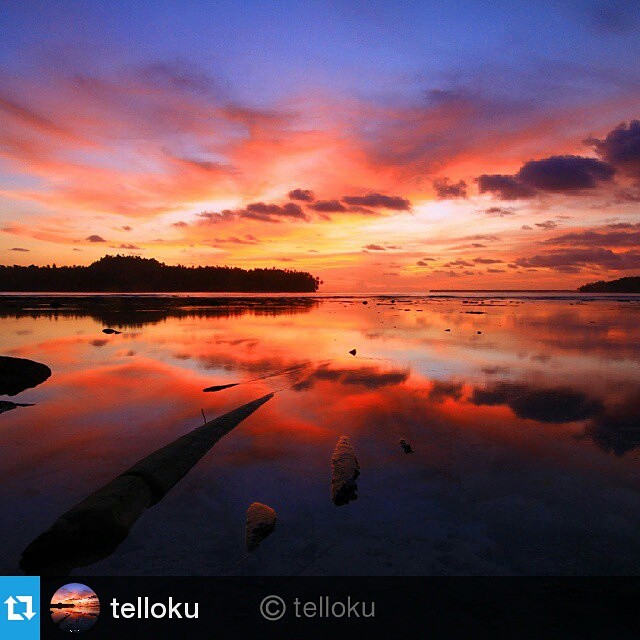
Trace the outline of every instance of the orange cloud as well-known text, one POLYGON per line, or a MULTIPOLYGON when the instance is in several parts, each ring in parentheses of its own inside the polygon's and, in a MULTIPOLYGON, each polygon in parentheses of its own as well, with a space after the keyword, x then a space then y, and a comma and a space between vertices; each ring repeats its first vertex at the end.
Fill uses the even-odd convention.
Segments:
MULTIPOLYGON (((532 244, 555 228, 566 233, 602 224, 613 186, 599 195, 600 212, 592 203, 557 205, 544 193, 516 208, 499 208, 491 195, 479 193, 474 179, 483 173, 513 175, 528 159, 586 152, 581 141, 591 127, 605 136, 613 118, 630 107, 631 95, 594 105, 533 111, 529 106, 462 91, 430 92, 423 104, 387 106, 319 94, 285 99, 271 109, 254 109, 228 99, 208 78, 158 63, 123 73, 116 77, 56 77, 47 84, 7 78, 0 101, 0 163, 11 172, 0 191, 0 251, 11 251, 13 234, 32 241, 23 256, 12 253, 12 259, 51 262, 51 251, 59 263, 75 262, 81 246, 85 262, 100 257, 106 247, 124 251, 143 251, 170 262, 266 265, 290 264, 313 271, 337 289, 358 285, 371 290, 421 290, 430 287, 488 286, 499 277, 503 286, 526 286, 531 269, 542 269, 550 283, 559 276, 543 266, 531 267, 532 244), (473 228, 500 239, 458 241, 473 228), (362 252, 362 247, 398 247, 375 258, 362 252), (581 223, 560 221, 558 216, 570 207, 581 223), (485 268, 493 258, 514 266, 485 268), (457 259, 468 262, 480 258, 472 267, 452 263, 457 259), (37 208, 28 220, 22 213, 32 205, 37 208), (107 244, 86 240, 101 236, 107 244)), ((623 216, 635 205, 630 189, 618 203, 623 216)), ((597 275, 610 261, 588 272, 597 275)), ((574 275, 579 283, 587 266, 574 275)))

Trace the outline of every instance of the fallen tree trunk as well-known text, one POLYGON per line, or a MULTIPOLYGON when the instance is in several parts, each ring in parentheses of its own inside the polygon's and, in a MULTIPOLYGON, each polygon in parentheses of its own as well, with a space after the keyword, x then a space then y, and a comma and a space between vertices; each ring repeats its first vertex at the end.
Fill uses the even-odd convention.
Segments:
POLYGON ((212 420, 144 458, 64 514, 26 548, 21 557, 20 566, 27 574, 48 575, 66 575, 74 568, 91 564, 110 555, 127 536, 131 528, 145 510, 160 501, 221 438, 273 397, 272 393, 246 404, 212 420))

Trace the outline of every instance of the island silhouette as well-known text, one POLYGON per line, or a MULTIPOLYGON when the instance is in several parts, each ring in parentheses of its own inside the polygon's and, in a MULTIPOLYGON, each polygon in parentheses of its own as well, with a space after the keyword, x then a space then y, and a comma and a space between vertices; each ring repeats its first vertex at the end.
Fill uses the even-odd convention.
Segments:
POLYGON ((136 256, 107 255, 87 266, 38 266, 0 265, 0 290, 7 292, 217 292, 316 292, 321 281, 307 272, 274 268, 245 269, 225 266, 201 266, 193 267, 167 265, 155 259, 136 256))
POLYGON ((585 293, 640 293, 640 276, 633 276, 629 277, 625 277, 610 281, 600 281, 589 283, 579 287, 578 291, 585 293))

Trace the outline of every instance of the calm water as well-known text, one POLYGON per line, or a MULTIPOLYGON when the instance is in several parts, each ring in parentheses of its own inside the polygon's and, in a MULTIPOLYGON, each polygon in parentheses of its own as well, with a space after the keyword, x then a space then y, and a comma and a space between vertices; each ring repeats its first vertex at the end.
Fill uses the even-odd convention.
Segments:
POLYGON ((202 423, 201 407, 209 418, 277 389, 276 396, 216 445, 160 503, 146 512, 113 555, 77 573, 106 574, 306 575, 367 574, 640 574, 640 301, 627 295, 590 299, 466 298, 460 294, 453 298, 367 298, 302 299, 299 304, 287 299, 268 308, 235 300, 214 309, 116 314, 31 312, 0 318, 0 353, 45 362, 54 372, 49 380, 10 399, 37 404, 0 414, 0 511, 0 573, 15 573, 22 549, 62 513, 141 458, 202 423), (349 435, 360 461, 359 499, 336 508, 330 500, 330 456, 340 435, 349 435), (244 523, 247 506, 256 500, 277 510, 277 529, 253 555, 244 557, 244 523), (202 387, 253 379, 292 367, 295 371, 209 394, 202 387), (416 452, 406 456, 397 443, 405 437, 416 452), (121 329, 122 335, 103 335, 105 325, 121 329))

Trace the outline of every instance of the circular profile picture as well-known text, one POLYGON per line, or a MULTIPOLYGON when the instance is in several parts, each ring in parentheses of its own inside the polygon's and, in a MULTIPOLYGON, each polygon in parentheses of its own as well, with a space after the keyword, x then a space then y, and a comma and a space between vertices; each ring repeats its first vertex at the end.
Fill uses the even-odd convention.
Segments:
POLYGON ((51 600, 50 609, 53 622, 58 625, 61 630, 74 633, 87 631, 95 624, 100 612, 100 602, 95 592, 84 584, 76 583, 69 583, 57 590, 51 600))

